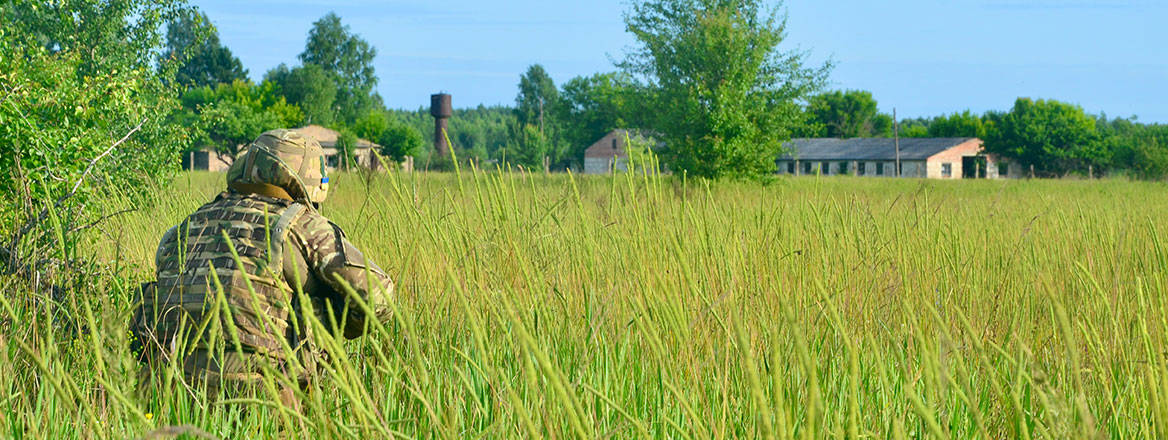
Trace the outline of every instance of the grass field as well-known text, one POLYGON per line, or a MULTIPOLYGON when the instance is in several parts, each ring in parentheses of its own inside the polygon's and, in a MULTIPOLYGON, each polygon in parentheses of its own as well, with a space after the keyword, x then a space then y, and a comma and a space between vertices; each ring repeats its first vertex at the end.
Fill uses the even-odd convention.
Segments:
MULTIPOLYGON (((781 179, 772 184, 730 183, 704 184, 638 174, 602 177, 463 171, 461 177, 450 174, 341 175, 324 212, 397 281, 394 320, 368 337, 345 343, 346 356, 304 397, 303 415, 282 411, 272 396, 220 402, 175 386, 139 392, 125 328, 131 305, 130 288, 153 275, 152 256, 160 234, 219 191, 222 175, 181 174, 155 203, 86 231, 81 253, 104 263, 72 289, 65 305, 50 308, 18 280, 0 277, 0 436, 20 438, 128 438, 169 426, 188 425, 222 438, 266 437, 294 432, 301 423, 320 438, 680 438, 1163 438, 1168 436, 1168 266, 1168 185, 1119 181, 931 181, 835 177, 781 179), (67 333, 61 317, 82 329, 67 333)), ((116 201, 100 208, 112 212, 124 207, 116 201)))

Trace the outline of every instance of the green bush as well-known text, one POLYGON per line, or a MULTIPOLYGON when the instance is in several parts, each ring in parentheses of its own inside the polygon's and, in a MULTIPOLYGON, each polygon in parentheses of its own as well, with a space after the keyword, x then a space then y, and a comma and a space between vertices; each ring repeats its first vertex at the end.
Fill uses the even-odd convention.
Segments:
POLYGON ((384 130, 379 138, 379 142, 382 146, 381 154, 395 161, 402 161, 405 157, 417 154, 421 149, 425 147, 425 142, 420 132, 412 126, 396 121, 384 130))
POLYGON ((177 167, 177 155, 191 140, 186 126, 164 124, 169 114, 178 108, 177 91, 163 80, 174 72, 157 72, 150 55, 161 46, 159 26, 182 9, 181 3, 157 1, 121 1, 114 7, 101 0, 73 0, 53 2, 15 2, 0 4, 0 16, 6 21, 0 29, 0 140, 0 191, 6 200, 54 200, 70 192, 89 164, 100 156, 90 176, 79 186, 80 199, 94 190, 94 183, 116 186, 133 194, 155 182, 165 180, 177 167), (125 141, 107 153, 111 146, 132 132, 125 141))

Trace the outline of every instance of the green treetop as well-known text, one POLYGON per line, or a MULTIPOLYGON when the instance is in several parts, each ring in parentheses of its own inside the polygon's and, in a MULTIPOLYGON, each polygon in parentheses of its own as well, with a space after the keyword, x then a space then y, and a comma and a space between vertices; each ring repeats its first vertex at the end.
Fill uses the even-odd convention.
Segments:
POLYGON ((1096 130, 1096 120, 1085 113, 1081 107, 1053 100, 1032 100, 1028 98, 1018 98, 1010 112, 999 115, 986 115, 993 119, 994 129, 986 138, 986 151, 1019 160, 1023 165, 1033 165, 1038 173, 1049 176, 1061 175, 1073 171, 1085 171, 1090 166, 1099 166, 1105 164, 1106 156, 1096 130))
POLYGON ((234 81, 246 79, 247 73, 239 59, 233 55, 229 49, 221 45, 217 32, 205 14, 192 10, 187 10, 167 23, 166 49, 159 58, 160 68, 165 68, 168 64, 173 63, 177 66, 174 81, 184 86, 215 86, 220 83, 230 83, 234 81))
POLYGON ((352 121, 368 109, 380 107, 380 98, 372 92, 378 81, 372 64, 377 50, 365 40, 352 33, 347 25, 342 24, 340 17, 331 12, 314 23, 309 33, 305 49, 298 57, 306 65, 312 64, 319 66, 334 77, 337 87, 335 106, 338 110, 337 114, 341 120, 352 121))
POLYGON ((773 173, 782 145, 803 120, 800 103, 822 86, 830 66, 804 67, 804 53, 778 49, 785 38, 785 18, 776 7, 769 9, 762 0, 641 0, 633 3, 624 20, 638 45, 621 64, 625 71, 646 81, 649 95, 654 103, 652 129, 662 134, 666 145, 662 158, 671 169, 703 177, 759 177, 773 173))
POLYGON ((290 104, 298 105, 304 115, 304 124, 315 124, 325 126, 333 124, 335 120, 336 108, 337 86, 333 76, 316 64, 308 64, 290 69, 285 65, 281 64, 265 74, 265 83, 269 82, 273 84, 279 94, 285 97, 290 104))
POLYGON ((892 136, 892 116, 878 112, 876 101, 870 92, 857 90, 834 91, 817 95, 810 99, 808 109, 819 129, 815 137, 824 137, 847 138, 892 136))

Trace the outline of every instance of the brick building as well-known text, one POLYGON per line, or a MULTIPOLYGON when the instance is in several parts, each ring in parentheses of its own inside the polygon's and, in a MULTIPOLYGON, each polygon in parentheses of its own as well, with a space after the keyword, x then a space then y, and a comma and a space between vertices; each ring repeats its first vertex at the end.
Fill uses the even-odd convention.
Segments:
POLYGON ((630 140, 636 145, 649 145, 652 149, 661 146, 643 133, 631 130, 618 129, 608 133, 585 150, 584 155, 584 174, 603 174, 613 172, 622 172, 627 171, 628 151, 627 144, 630 140))
MULTIPOLYGON (((846 139, 824 138, 794 139, 786 145, 786 153, 777 160, 779 174, 809 174, 873 176, 896 176, 895 167, 897 159, 895 140, 890 138, 860 138, 846 139)), ((1021 177, 1022 169, 993 155, 983 153, 983 142, 976 138, 903 138, 899 142, 900 177, 943 179, 1021 177)))
MULTIPOLYGON (((294 129, 304 135, 312 137, 320 143, 326 158, 326 165, 330 168, 335 168, 341 166, 340 162, 341 158, 338 153, 337 145, 340 133, 334 130, 317 125, 310 125, 294 129)), ((364 139, 358 139, 356 148, 353 153, 359 165, 365 167, 376 169, 379 167, 376 155, 372 152, 381 148, 381 146, 364 139)))
MULTIPOLYGON (((204 148, 184 153, 182 159, 182 170, 198 170, 222 172, 226 171, 233 161, 232 156, 216 153, 212 147, 204 147, 204 148)), ((333 169, 340 166, 340 158, 336 145, 340 134, 336 131, 317 125, 311 125, 295 129, 304 135, 312 137, 320 143, 325 155, 327 168, 333 169)), ((358 139, 354 154, 359 166, 378 168, 377 158, 373 151, 381 146, 364 139, 358 139)), ((241 144, 240 149, 244 148, 241 144)))

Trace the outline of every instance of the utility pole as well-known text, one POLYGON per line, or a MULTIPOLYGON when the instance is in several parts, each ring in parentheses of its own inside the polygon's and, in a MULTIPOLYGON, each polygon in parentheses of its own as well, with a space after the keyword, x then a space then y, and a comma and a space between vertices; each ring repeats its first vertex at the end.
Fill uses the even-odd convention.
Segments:
POLYGON ((896 177, 901 177, 901 165, 899 143, 899 121, 898 121, 896 109, 894 107, 893 111, 894 133, 895 163, 895 173, 894 173, 896 177))

